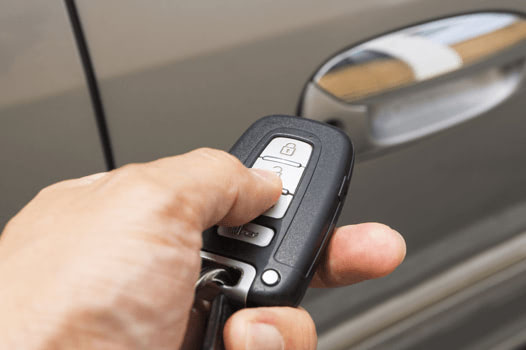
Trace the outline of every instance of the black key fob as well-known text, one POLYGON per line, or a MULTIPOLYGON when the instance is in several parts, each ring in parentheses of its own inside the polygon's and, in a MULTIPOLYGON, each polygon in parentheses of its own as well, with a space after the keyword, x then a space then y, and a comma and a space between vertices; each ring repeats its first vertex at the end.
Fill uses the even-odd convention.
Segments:
POLYGON ((246 166, 274 171, 282 178, 283 194, 274 206, 251 222, 239 227, 213 227, 203 233, 203 248, 201 254, 203 266, 216 266, 226 268, 231 274, 231 283, 222 286, 225 295, 240 306, 295 306, 299 304, 313 276, 318 260, 328 242, 342 208, 350 181, 354 159, 353 146, 347 135, 339 129, 326 124, 303 118, 283 115, 275 115, 262 118, 252 125, 233 146, 230 152, 242 161, 246 166))

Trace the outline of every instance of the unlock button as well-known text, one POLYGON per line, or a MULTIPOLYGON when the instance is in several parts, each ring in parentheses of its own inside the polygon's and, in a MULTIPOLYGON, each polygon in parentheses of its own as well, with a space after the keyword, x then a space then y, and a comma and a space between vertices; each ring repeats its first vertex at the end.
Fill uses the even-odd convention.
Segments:
POLYGON ((299 167, 288 165, 284 163, 262 159, 263 158, 258 158, 252 167, 253 168, 268 170, 272 171, 279 175, 282 181, 283 189, 287 189, 290 194, 294 194, 297 187, 301 179, 304 169, 303 167, 299 167))

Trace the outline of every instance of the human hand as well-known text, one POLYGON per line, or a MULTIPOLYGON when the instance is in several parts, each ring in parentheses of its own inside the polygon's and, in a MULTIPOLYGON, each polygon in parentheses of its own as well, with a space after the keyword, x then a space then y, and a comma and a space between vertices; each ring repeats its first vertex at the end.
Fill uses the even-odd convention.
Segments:
MULTIPOLYGON (((111 172, 61 182, 44 189, 19 213, 8 223, 0 240, 0 349, 178 349, 182 342, 200 268, 201 231, 215 224, 239 225, 252 220, 275 203, 281 193, 281 182, 275 174, 245 167, 234 157, 224 152, 208 149, 201 149, 182 155, 158 160, 150 163, 129 165, 111 172)), ((316 287, 333 287, 382 276, 394 270, 405 256, 405 244, 400 235, 386 226, 378 224, 363 224, 343 227, 336 230, 312 283, 316 287)), ((227 350, 254 349, 313 349, 316 345, 315 324, 303 309, 274 307, 246 309, 237 312, 227 322, 223 333, 227 350)))

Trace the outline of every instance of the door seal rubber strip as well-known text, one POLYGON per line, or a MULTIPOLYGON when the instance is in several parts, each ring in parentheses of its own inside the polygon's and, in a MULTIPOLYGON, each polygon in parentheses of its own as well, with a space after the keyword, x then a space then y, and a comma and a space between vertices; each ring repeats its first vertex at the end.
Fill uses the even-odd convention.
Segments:
POLYGON ((87 43, 78 13, 77 7, 74 0, 64 0, 67 10, 79 53, 85 75, 86 82, 89 92, 95 117, 107 169, 111 170, 115 168, 115 163, 111 145, 110 138, 101 96, 93 64, 89 52, 87 43))

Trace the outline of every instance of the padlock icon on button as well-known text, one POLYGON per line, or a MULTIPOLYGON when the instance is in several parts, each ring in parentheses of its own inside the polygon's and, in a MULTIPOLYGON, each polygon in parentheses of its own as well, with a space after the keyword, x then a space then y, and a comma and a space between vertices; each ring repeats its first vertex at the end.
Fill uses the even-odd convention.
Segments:
POLYGON ((296 149, 296 145, 293 143, 288 143, 284 146, 283 146, 280 152, 280 153, 284 155, 291 156, 293 155, 296 149))

